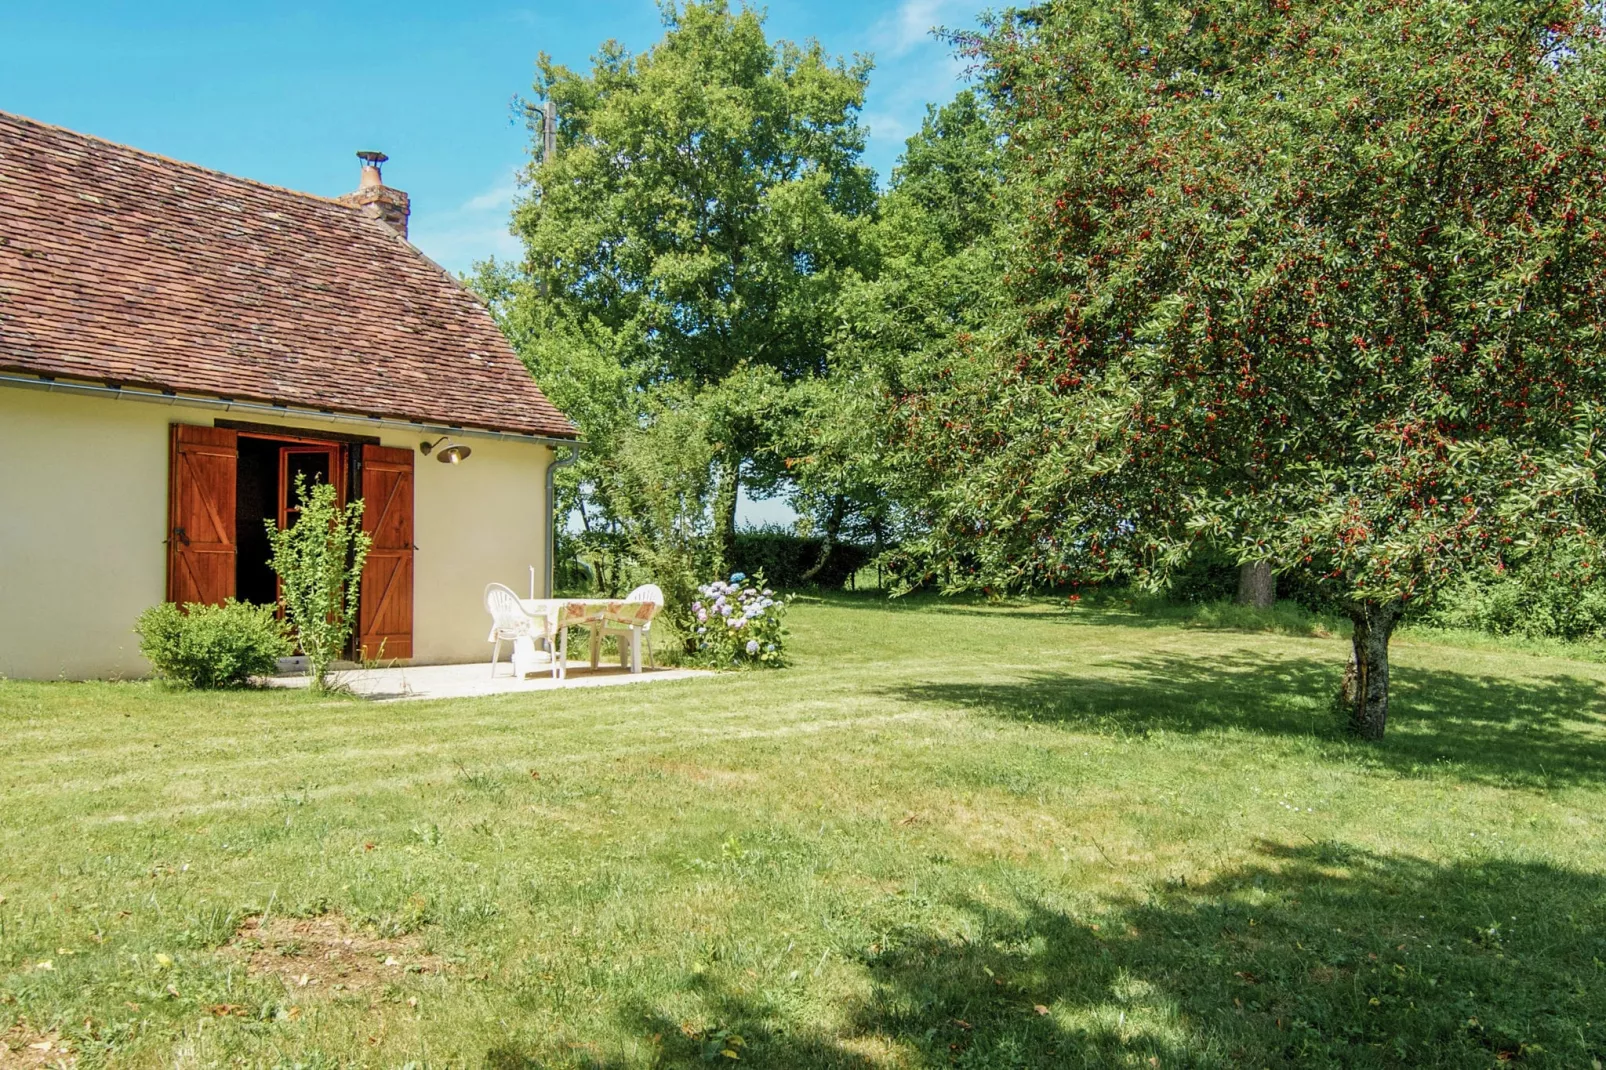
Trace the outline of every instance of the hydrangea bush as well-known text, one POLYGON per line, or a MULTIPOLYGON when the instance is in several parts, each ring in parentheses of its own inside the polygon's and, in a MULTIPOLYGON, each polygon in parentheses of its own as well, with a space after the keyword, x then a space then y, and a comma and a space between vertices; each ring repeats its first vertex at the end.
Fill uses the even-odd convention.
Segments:
POLYGON ((779 667, 783 662, 784 631, 783 620, 788 602, 765 585, 761 570, 751 578, 740 572, 733 573, 729 581, 717 580, 698 588, 699 599, 692 604, 698 653, 710 663, 720 667, 741 666, 779 667))

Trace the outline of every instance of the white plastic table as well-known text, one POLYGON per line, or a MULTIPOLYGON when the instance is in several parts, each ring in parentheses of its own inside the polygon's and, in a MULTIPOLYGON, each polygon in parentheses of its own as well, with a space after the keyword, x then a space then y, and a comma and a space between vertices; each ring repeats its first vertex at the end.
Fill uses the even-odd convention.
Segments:
POLYGON ((591 668, 598 667, 600 630, 606 625, 613 624, 629 628, 631 637, 629 667, 631 673, 641 673, 641 642, 642 628, 651 622, 659 607, 656 603, 615 599, 520 599, 521 607, 533 616, 555 618, 559 636, 558 665, 559 679, 566 676, 568 627, 587 626, 592 629, 591 668))

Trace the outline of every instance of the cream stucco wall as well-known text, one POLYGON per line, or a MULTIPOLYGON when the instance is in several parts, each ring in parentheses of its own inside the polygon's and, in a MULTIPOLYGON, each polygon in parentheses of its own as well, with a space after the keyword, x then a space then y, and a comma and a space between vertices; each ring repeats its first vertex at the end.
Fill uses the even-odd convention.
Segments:
MULTIPOLYGON (((169 423, 212 425, 219 417, 312 430, 376 435, 372 430, 315 419, 60 394, 0 385, 0 675, 16 679, 75 679, 143 675, 147 670, 130 627, 140 611, 162 600, 165 592, 169 423)), ((425 663, 489 660, 482 589, 493 580, 525 593, 531 565, 544 577, 544 486, 550 448, 529 442, 460 437, 474 452, 461 465, 444 465, 416 453, 422 434, 408 429, 378 429, 382 444, 415 450, 415 543, 414 662, 425 663)))

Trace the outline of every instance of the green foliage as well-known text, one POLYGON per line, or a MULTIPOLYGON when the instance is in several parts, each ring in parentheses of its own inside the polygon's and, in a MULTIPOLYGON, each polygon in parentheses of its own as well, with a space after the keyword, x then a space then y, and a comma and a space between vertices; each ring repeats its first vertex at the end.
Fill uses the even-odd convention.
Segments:
POLYGON ((624 486, 611 475, 626 441, 660 410, 662 391, 674 391, 676 408, 695 403, 709 422, 716 495, 710 503, 719 552, 728 549, 740 487, 747 480, 768 488, 785 475, 775 450, 787 390, 828 372, 828 346, 841 286, 866 256, 862 231, 874 206, 873 173, 858 161, 865 139, 857 121, 869 65, 832 59, 818 45, 768 41, 760 12, 712 1, 664 7, 666 34, 640 55, 608 41, 584 74, 539 57, 535 96, 556 104, 560 126, 554 158, 531 160, 529 194, 515 209, 514 227, 526 246, 519 268, 484 264, 475 282, 542 387, 579 425, 591 448, 563 483, 565 502, 585 510, 590 552, 620 553, 621 541, 606 547, 613 523, 646 506, 616 499, 624 486))
POLYGON ((1606 216, 1606 194, 1593 172, 1604 86, 1598 28, 1580 4, 1493 0, 1469 6, 1439 3, 1153 4, 1063 4, 1006 19, 974 42, 1011 119, 1010 175, 1025 206, 1024 243, 1010 265, 1020 330, 986 393, 908 415, 942 448, 933 461, 965 469, 946 499, 954 529, 984 533, 978 559, 950 569, 951 583, 982 575, 1020 580, 1117 567, 1161 576, 1201 537, 1320 577, 1348 599, 1381 603, 1425 598, 1464 567, 1499 557, 1522 534, 1596 521, 1592 408, 1606 380, 1593 297, 1606 252, 1591 236, 1606 216))
POLYGON ((1188 559, 1169 573, 1164 593, 1172 599, 1182 602, 1201 603, 1233 598, 1238 588, 1239 564, 1230 555, 1208 544, 1199 544, 1188 559))
MULTIPOLYGON (((1048 584, 1079 576, 1128 574, 1159 587, 1201 539, 1324 586, 1369 627, 1368 657, 1386 656, 1387 631, 1402 605, 1426 602, 1464 570, 1493 565, 1559 532, 1592 540, 1603 524, 1595 400, 1606 391, 1598 281, 1606 270, 1606 189, 1598 175, 1606 70, 1599 18, 1575 0, 1240 2, 1074 1, 1013 12, 970 40, 1010 130, 1005 166, 1011 202, 1020 206, 1019 239, 1006 262, 1015 310, 961 389, 928 391, 901 406, 903 425, 941 474, 930 565, 948 586, 1048 584)), ((1386 674, 1368 671, 1370 710, 1386 674)))
POLYGON ((732 574, 729 581, 717 580, 698 588, 698 600, 691 605, 695 621, 690 633, 695 639, 697 653, 701 660, 714 667, 781 667, 784 663, 784 618, 789 601, 768 587, 763 573, 758 571, 751 578, 739 571, 732 574))
POLYGON ((1008 217, 1000 202, 1002 172, 1001 131, 986 99, 968 89, 943 108, 930 108, 919 132, 910 138, 868 235, 873 261, 844 288, 831 352, 832 374, 798 390, 797 415, 780 447, 793 482, 792 503, 812 536, 867 545, 880 553, 925 530, 925 500, 950 474, 931 466, 922 444, 902 434, 888 413, 900 400, 939 386, 958 390, 968 367, 958 357, 995 318, 1003 298, 1000 223, 1008 217))
POLYGON ((300 516, 283 531, 271 520, 265 521, 272 554, 270 563, 280 580, 280 598, 300 648, 308 660, 313 686, 319 690, 327 687, 329 667, 345 650, 358 614, 361 574, 372 542, 361 526, 364 504, 360 498, 341 508, 334 485, 320 481, 309 485, 302 474, 297 476, 295 490, 300 516))
POLYGON ((748 574, 762 573, 772 583, 787 589, 814 586, 826 589, 840 589, 849 579, 870 562, 870 553, 862 547, 848 542, 828 541, 820 537, 804 537, 777 526, 738 531, 731 566, 748 574))
POLYGON ((205 689, 241 687, 253 677, 274 674, 278 659, 293 653, 284 624, 277 619, 274 608, 238 603, 231 599, 220 606, 191 603, 182 608, 170 602, 152 606, 139 616, 134 629, 140 638, 140 650, 160 678, 185 687, 205 689))
POLYGON ((595 556, 610 570, 603 582, 617 591, 637 582, 655 582, 665 594, 664 615, 676 633, 684 638, 688 653, 692 647, 692 606, 700 580, 719 565, 716 542, 711 538, 713 518, 711 505, 716 489, 712 463, 715 448, 710 441, 708 416, 701 407, 664 396, 654 406, 649 420, 617 439, 610 465, 597 469, 597 478, 615 509, 599 539, 582 539, 582 544, 605 551, 595 556))
POLYGON ((1495 635, 1571 641, 1606 640, 1606 584, 1594 575, 1598 568, 1574 549, 1559 545, 1536 553, 1511 567, 1481 570, 1462 577, 1422 617, 1423 624, 1480 631, 1495 635))
MULTIPOLYGON (((589 76, 540 58, 537 94, 556 103, 560 119, 557 154, 529 169, 533 192, 519 207, 515 223, 526 244, 531 281, 543 284, 548 298, 537 302, 544 323, 599 332, 580 346, 614 354, 639 383, 669 380, 700 386, 713 384, 750 362, 798 376, 821 370, 821 337, 841 271, 852 263, 859 244, 855 219, 873 207, 873 175, 857 161, 864 141, 856 120, 869 68, 833 61, 818 47, 768 42, 760 13, 715 1, 668 10, 665 38, 639 57, 605 43, 589 76)), ((554 344, 567 349, 582 340, 565 330, 554 344)))

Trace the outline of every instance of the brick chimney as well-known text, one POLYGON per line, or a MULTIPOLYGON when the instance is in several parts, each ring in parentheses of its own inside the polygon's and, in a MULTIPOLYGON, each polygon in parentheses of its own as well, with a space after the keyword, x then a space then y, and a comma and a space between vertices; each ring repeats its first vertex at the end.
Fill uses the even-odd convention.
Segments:
POLYGON ((361 176, 358 190, 337 198, 341 203, 354 207, 366 215, 383 221, 405 238, 408 232, 409 198, 405 192, 385 186, 382 181, 380 167, 388 158, 385 154, 373 151, 361 151, 356 154, 362 162, 361 176))

